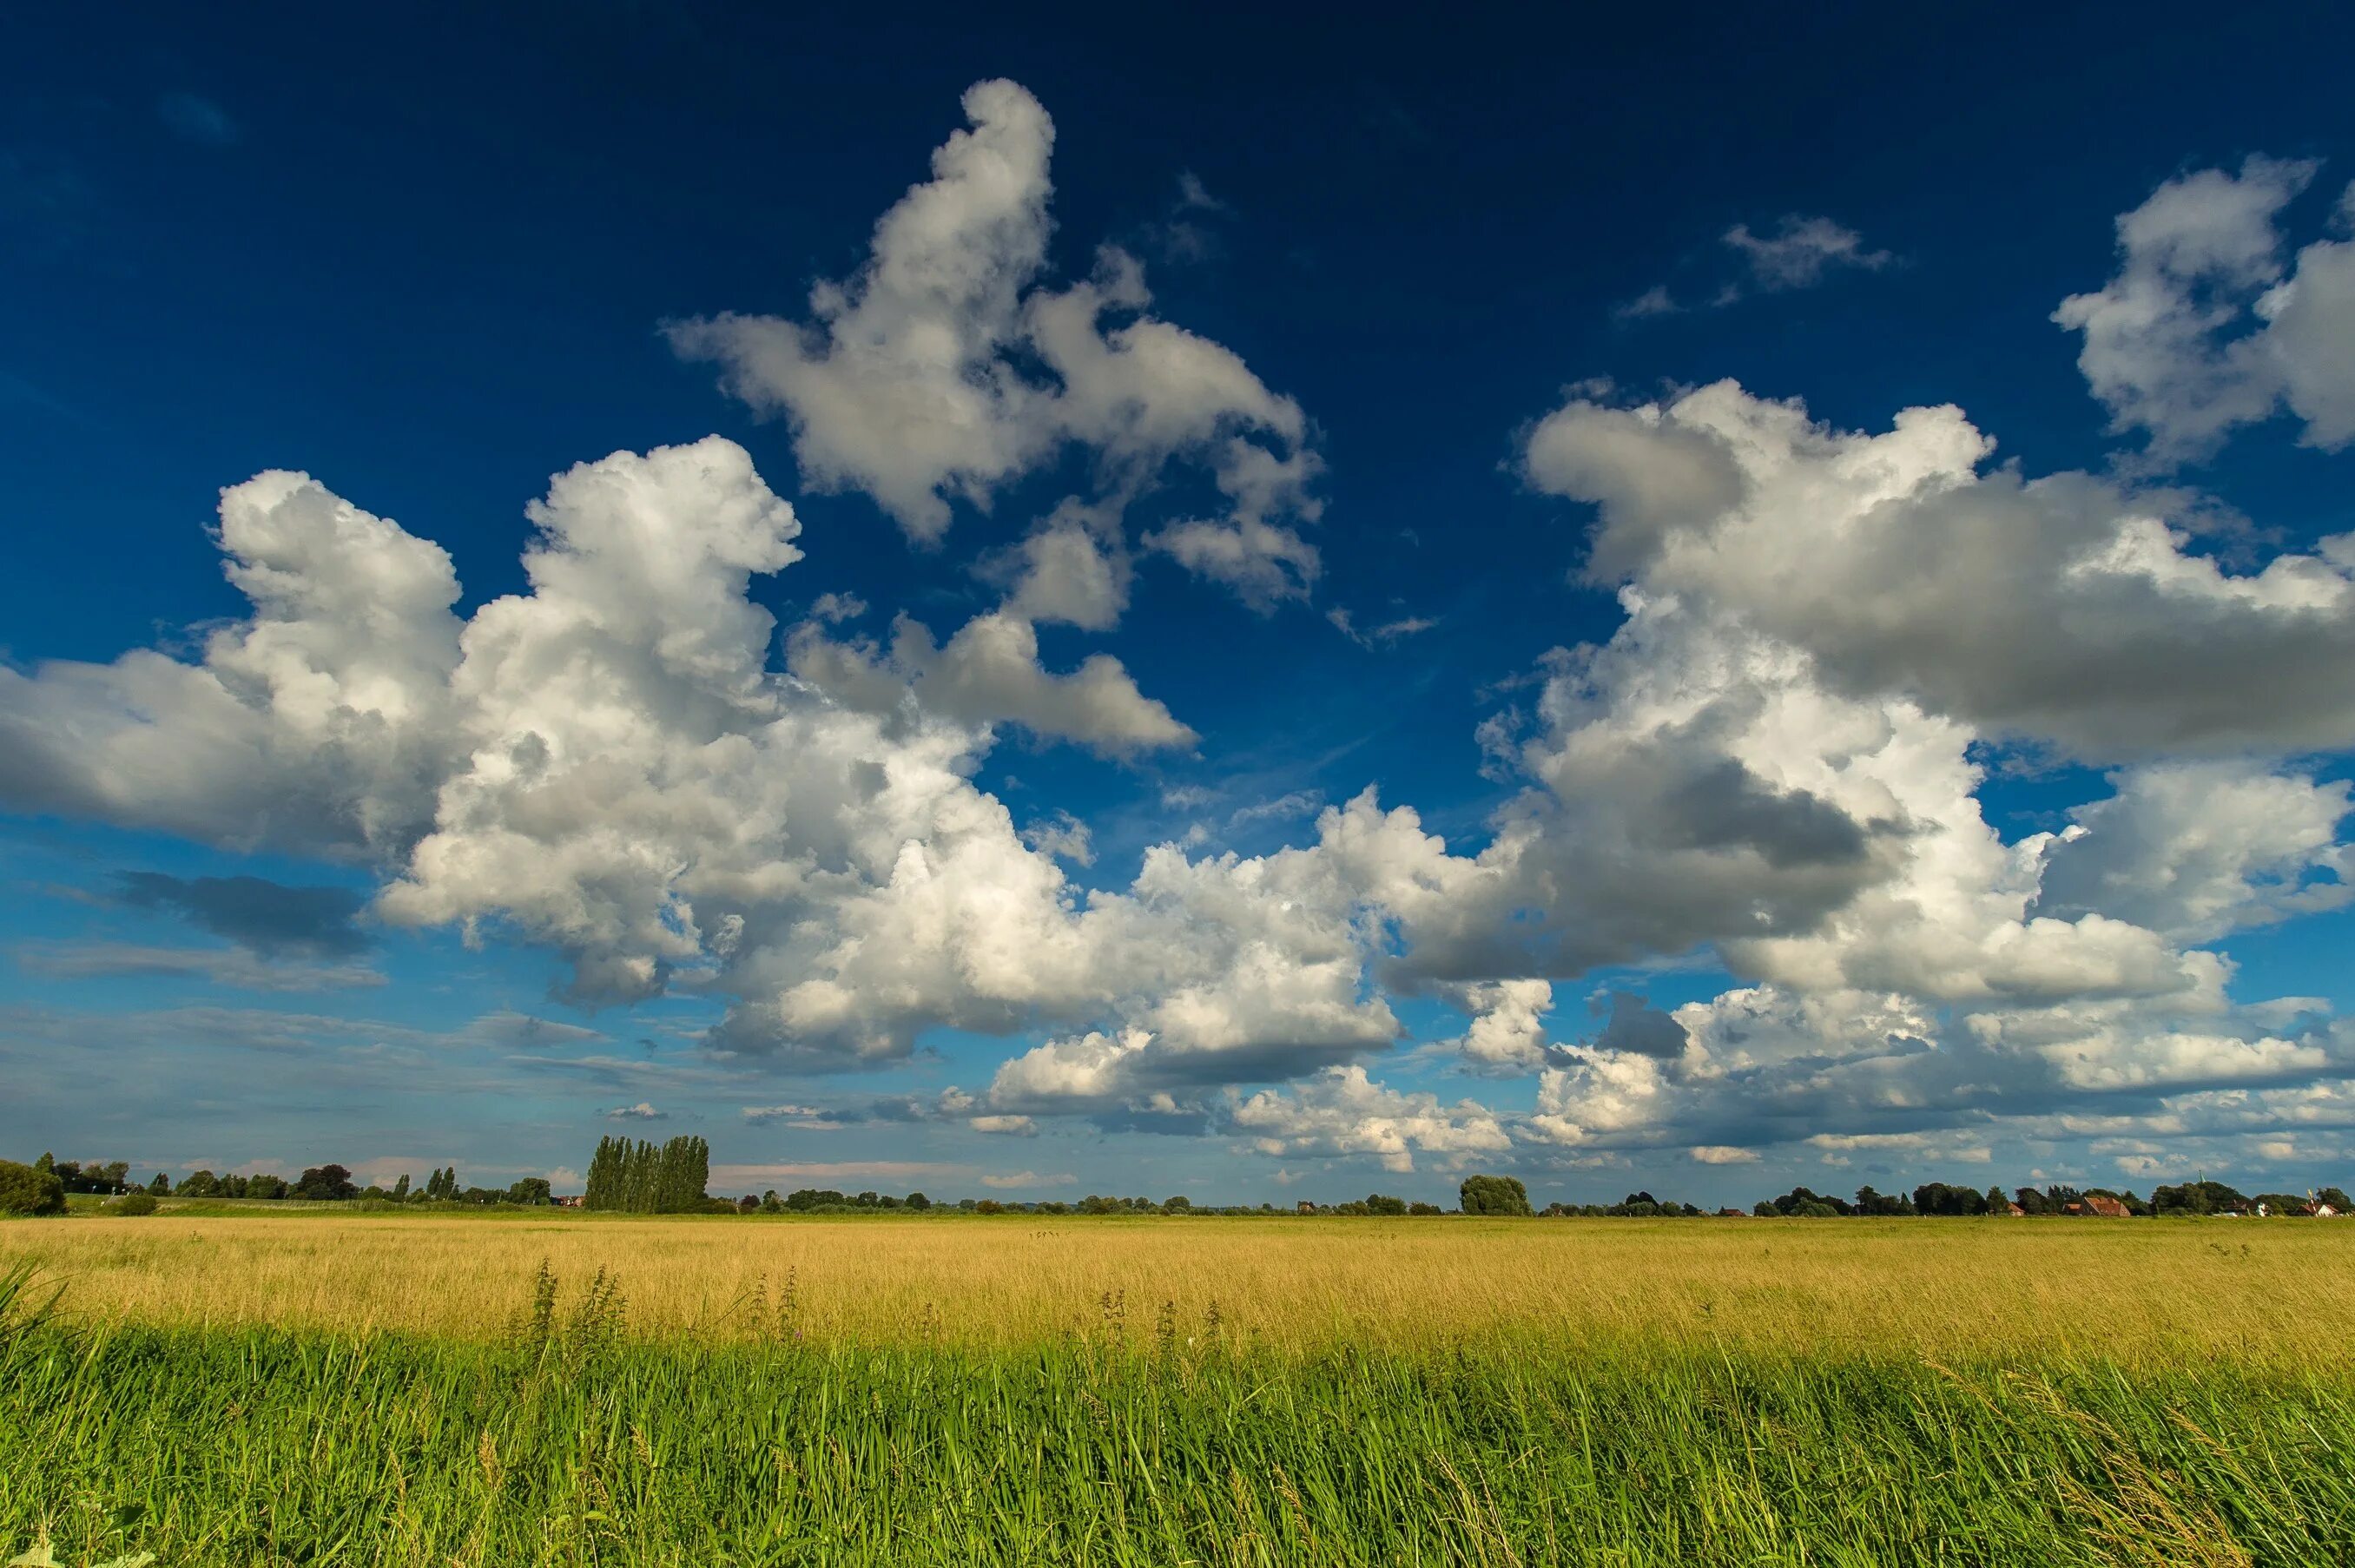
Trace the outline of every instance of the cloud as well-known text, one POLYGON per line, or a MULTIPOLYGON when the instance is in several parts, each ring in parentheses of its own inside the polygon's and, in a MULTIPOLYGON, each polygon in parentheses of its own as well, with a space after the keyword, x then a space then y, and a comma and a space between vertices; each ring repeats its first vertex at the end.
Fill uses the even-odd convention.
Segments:
POLYGON ((1823 216, 1785 216, 1772 235, 1755 236, 1746 224, 1738 224, 1725 233, 1722 241, 1742 258, 1754 285, 1768 293, 1816 286, 1828 272, 1845 268, 1879 271, 1894 261, 1888 251, 1865 250, 1859 234, 1823 216))
POLYGON ((1558 1061, 1558 1053, 1547 1040, 1544 1019, 1553 1004, 1551 986, 1544 980, 1518 979, 1462 987, 1460 1001, 1472 1017, 1464 1037, 1452 1043, 1469 1071, 1503 1075, 1533 1072, 1558 1061))
POLYGON ((1189 565, 1261 602, 1268 571, 1243 564, 1249 558, 1297 569, 1315 559, 1271 514, 1315 515, 1302 487, 1315 469, 1299 406, 1268 389, 1230 349, 1149 315, 1152 297, 1135 258, 1106 246, 1091 278, 1059 288, 1046 283, 1053 123, 1033 95, 1009 80, 978 82, 963 99, 969 123, 934 152, 931 181, 913 187, 876 225, 868 262, 855 277, 815 285, 805 320, 732 314, 671 324, 669 338, 681 355, 719 363, 728 389, 756 408, 782 412, 791 423, 803 479, 815 488, 864 490, 920 539, 938 539, 951 525, 953 501, 986 509, 1000 487, 1077 446, 1092 455, 1099 494, 1118 509, 1178 460, 1207 466, 1233 509, 1231 518, 1181 523, 1163 545, 1189 565), (1223 531, 1231 544, 1221 553, 1195 530, 1223 531))
POLYGON ((127 871, 117 875, 118 899, 133 907, 168 909, 206 932, 231 940, 263 956, 346 956, 366 950, 369 940, 352 922, 365 902, 364 896, 345 888, 327 886, 291 887, 251 876, 178 878, 154 871, 127 871))
POLYGON ((195 665, 141 649, 105 665, 48 661, 28 676, 0 669, 0 799, 16 809, 91 816, 233 848, 259 845, 357 859, 400 852, 434 817, 436 784, 452 762, 457 739, 442 720, 447 688, 458 660, 457 581, 446 551, 335 496, 306 475, 273 470, 222 492, 218 535, 229 580, 252 602, 251 617, 210 631, 195 665))
POLYGON ((1035 851, 1084 867, 1092 865, 1095 858, 1091 832, 1087 826, 1067 812, 1059 810, 1052 817, 1035 823, 1023 833, 1023 842, 1035 851))
POLYGON ((642 1101, 634 1104, 612 1108, 602 1113, 609 1120, 651 1122, 669 1119, 669 1114, 660 1110, 649 1103, 642 1101))
MULTIPOLYGON (((2166 465, 2212 454, 2234 426, 2264 420, 2283 406, 2303 421, 2302 443, 2334 451, 2355 441, 2355 240, 2316 240, 2285 267, 2276 219, 2317 176, 2318 164, 2251 156, 2237 174, 2205 168, 2164 183, 2140 206, 2116 219, 2120 271, 2099 290, 2062 300, 2052 320, 2083 336, 2078 362, 2093 392, 2111 411, 2113 430, 2146 432, 2148 459, 2166 465)), ((2355 222, 2355 186, 2338 204, 2341 224, 2355 222)))
POLYGON ((1993 444, 1952 407, 1904 410, 1884 434, 1845 433, 1810 421, 1798 403, 1767 401, 1725 381, 1662 405, 1617 410, 1576 399, 1537 425, 1526 444, 1527 473, 1540 490, 1597 504, 1601 516, 1588 570, 1592 581, 1639 582, 1644 605, 1678 602, 1744 623, 1809 659, 1815 674, 1850 696, 1899 695, 1941 715, 2100 761, 2162 752, 2340 749, 2355 738, 2355 543, 2327 539, 2313 555, 2282 551, 2257 571, 2233 574, 2191 547, 2197 520, 2179 494, 2145 493, 2075 472, 2027 481, 2014 469, 1979 470, 1993 444))
POLYGON ((868 611, 867 601, 853 593, 829 592, 820 595, 811 603, 811 614, 814 619, 829 624, 838 624, 864 616, 868 611))
POLYGON ((2355 853, 2338 837, 2350 807, 2349 783, 2322 781, 2238 759, 2155 764, 2109 775, 2114 794, 2073 811, 2073 826, 2048 847, 2038 898, 2038 912, 2067 917, 2096 912, 2189 942, 2210 942, 2239 930, 2343 906, 2355 893, 2355 853))
POLYGON ((1614 307, 1613 316, 1622 321, 1637 320, 1679 313, 1684 308, 1676 302, 1666 285, 1656 284, 1634 298, 1614 307))
POLYGON ((1110 755, 1191 744, 1198 737, 1158 700, 1144 696, 1117 659, 1101 654, 1090 656, 1071 673, 1059 676, 1041 667, 1034 624, 1009 612, 991 612, 972 619, 943 647, 922 624, 903 616, 895 623, 893 643, 888 656, 858 645, 834 642, 808 625, 794 633, 789 645, 794 674, 842 703, 888 713, 911 699, 937 714, 978 726, 1009 720, 1041 735, 1076 741, 1110 755))
POLYGON ((791 1104, 764 1106, 746 1106, 741 1108, 741 1115, 746 1123, 754 1125, 766 1125, 781 1122, 790 1125, 799 1125, 826 1119, 825 1114, 818 1107, 791 1104))
MULTIPOLYGON (((504 1015, 445 1034, 185 1008, 138 1026, 158 1051, 197 1040, 279 1055, 496 1053, 513 1078, 597 1083, 607 1099, 704 1092, 758 1074, 888 1066, 941 1029, 1019 1040, 973 1085, 835 1114, 792 1103, 744 1108, 752 1125, 906 1119, 1018 1136, 1063 1119, 1229 1138, 1270 1158, 1547 1166, 1590 1160, 1971 1158, 2068 1115, 2127 1123, 2197 1114, 2238 1138, 2346 1109, 2287 1097, 2355 1073, 2355 1040, 2310 998, 2242 999, 2222 939, 2344 900, 2350 789, 2316 758, 2355 749, 2355 536, 2222 556, 2201 498, 2116 476, 1990 466, 1993 442, 1955 408, 1915 408, 1857 432, 1726 381, 1629 407, 1586 383, 1522 432, 1521 470, 1532 489, 1594 507, 1584 579, 1621 605, 1608 635, 1561 638, 1477 736, 1504 798, 1452 842, 1412 805, 1305 794, 1228 810, 1228 827, 1314 814, 1298 842, 1260 856, 1152 843, 1127 880, 1075 881, 1094 844, 1050 803, 1016 816, 976 781, 1010 726, 1127 761, 1199 741, 1107 654, 1050 670, 1038 628, 1117 626, 1141 561, 1165 554, 1267 610, 1313 591, 1318 462, 1305 417, 1221 347, 1156 319, 1135 261, 1115 253, 1068 285, 1047 272, 1049 122, 1018 87, 984 83, 927 181, 884 216, 861 271, 815 290, 804 318, 723 316, 675 329, 746 398, 788 420, 805 481, 865 490, 927 541, 1025 475, 1086 472, 1085 487, 974 563, 998 599, 945 636, 901 613, 883 645, 847 629, 868 607, 821 594, 775 653, 804 524, 736 444, 718 438, 575 465, 532 504, 520 586, 466 613, 448 552, 293 473, 272 471, 222 493, 218 546, 250 613, 205 629, 193 653, 0 670, 0 803, 364 868, 377 882, 371 918, 549 950, 584 1005, 692 996, 728 1009, 695 1055, 633 1060, 596 1031, 504 1015), (1406 998, 1463 1008, 1456 1072, 1530 1079, 1523 1111, 1391 1087, 1371 1070, 1401 1042, 1406 998), (2006 837, 1982 805, 1992 769, 2058 759, 2085 764, 2051 828, 2006 837), (1635 976, 1675 965, 1729 976, 1715 997, 1655 1007, 1635 976), (1609 997, 1587 1039, 1561 1040, 1556 987, 1609 997), (1158 527, 1128 514, 1166 483, 1158 527)), ((2328 302, 2329 255, 2262 276, 2275 214, 2242 175, 2237 210, 2142 226, 2128 237, 2163 282, 2227 268, 2260 321, 2328 302)), ((334 890, 160 878, 133 893, 261 952, 329 967, 361 929, 334 890)), ((1732 242, 1767 287, 1885 261, 1847 231, 1799 223, 1732 242)), ((1168 811, 1231 802, 1172 785, 1168 811)))
POLYGON ((358 963, 315 963, 263 958, 240 948, 179 948, 111 943, 35 943, 19 945, 14 953, 19 965, 33 973, 61 979, 102 979, 130 976, 197 977, 225 988, 296 993, 384 986, 387 977, 369 965, 358 963))
POLYGON ((1406 616, 1360 630, 1350 612, 1337 607, 1327 611, 1327 619, 1348 638, 1362 646, 1387 645, 1433 628, 1440 624, 1434 617, 1406 616))
POLYGON ((1757 1150, 1743 1147, 1724 1146, 1695 1146, 1687 1151, 1693 1160, 1703 1165, 1719 1166, 1754 1163, 1761 1157, 1757 1150))
POLYGON ((1429 1093, 1401 1093, 1369 1080, 1362 1065, 1327 1067, 1294 1091, 1263 1091, 1232 1106, 1231 1127, 1263 1155, 1283 1157, 1313 1154, 1372 1155, 1387 1171, 1412 1171, 1417 1152, 1436 1155, 1452 1167, 1477 1156, 1508 1149, 1512 1139, 1494 1113, 1468 1099, 1448 1107, 1429 1093))
POLYGON ((1042 1174, 1026 1169, 1018 1172, 985 1174, 980 1179, 982 1185, 998 1190, 1077 1185, 1077 1178, 1069 1174, 1042 1174))

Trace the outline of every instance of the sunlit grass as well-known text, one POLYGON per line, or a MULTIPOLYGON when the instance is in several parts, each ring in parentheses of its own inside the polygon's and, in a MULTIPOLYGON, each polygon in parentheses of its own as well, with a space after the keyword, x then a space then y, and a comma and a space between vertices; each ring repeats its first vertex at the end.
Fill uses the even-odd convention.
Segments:
POLYGON ((0 1264, 23 1260, 65 1283, 69 1316, 168 1325, 399 1329, 474 1338, 494 1334, 523 1306, 540 1262, 570 1280, 607 1268, 621 1276, 634 1333, 724 1339, 741 1333, 741 1304, 793 1275, 805 1332, 829 1341, 1020 1347, 1090 1328, 1107 1292, 1140 1317, 1168 1302, 1190 1324, 1217 1303, 1230 1338, 1294 1351, 1337 1344, 1409 1348, 1506 1334, 1554 1339, 1920 1354, 2302 1361, 2317 1345, 2355 1343, 2355 1228, 2312 1222, 1934 1221, 1732 1221, 1207 1219, 621 1220, 573 1215, 506 1219, 389 1217, 90 1220, 0 1225, 0 1264))
POLYGON ((286 1218, 63 1221, 0 1225, 0 1559, 39 1540, 65 1564, 155 1552, 160 1564, 1381 1563, 2307 1565, 2355 1561, 2355 1372, 2349 1370, 2355 1228, 2188 1222, 801 1220, 286 1218), (27 1308, 31 1272, 63 1294, 47 1322, 27 1308))

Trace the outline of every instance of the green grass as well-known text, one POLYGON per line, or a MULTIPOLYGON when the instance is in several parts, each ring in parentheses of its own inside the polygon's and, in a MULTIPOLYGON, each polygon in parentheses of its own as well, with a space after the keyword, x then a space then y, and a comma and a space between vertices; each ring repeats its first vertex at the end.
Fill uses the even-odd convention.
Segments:
POLYGON ((1568 1351, 1537 1338, 1430 1353, 1196 1351, 1174 1328, 1117 1326, 1021 1350, 807 1343, 780 1335, 723 1344, 619 1335, 617 1315, 549 1292, 499 1339, 72 1323, 27 1311, 21 1279, 0 1347, 0 1551, 45 1541, 62 1564, 153 1552, 160 1567, 264 1563, 1239 1563, 1978 1564, 2324 1564, 2355 1560, 2355 1384, 2345 1374, 2211 1367, 2133 1371, 2083 1360, 1944 1368, 1917 1360, 1674 1349, 1568 1351))

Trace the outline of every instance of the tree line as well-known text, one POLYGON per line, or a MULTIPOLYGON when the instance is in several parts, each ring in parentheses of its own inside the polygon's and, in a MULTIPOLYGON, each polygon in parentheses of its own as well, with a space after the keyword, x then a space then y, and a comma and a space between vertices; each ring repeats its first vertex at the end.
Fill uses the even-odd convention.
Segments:
MULTIPOLYGON (((602 1138, 591 1161, 581 1207, 624 1213, 846 1213, 886 1211, 1060 1215, 1195 1214, 1441 1215, 1440 1205, 1378 1193, 1337 1203, 1197 1205, 1182 1195, 1160 1200, 1092 1194, 1072 1201, 973 1199, 938 1204, 920 1190, 902 1196, 810 1188, 730 1200, 709 1196, 709 1149, 700 1136, 682 1136, 660 1145, 621 1137, 602 1138)), ((2147 1200, 2128 1190, 2061 1185, 1977 1188, 1933 1181, 1903 1192, 1881 1193, 1868 1183, 1849 1199, 1801 1186, 1751 1206, 1750 1215, 1807 1218, 2004 1215, 2115 1216, 2355 1214, 2355 1201, 2335 1186, 2305 1194, 2250 1193, 2204 1179, 2154 1188, 2147 1200)), ((46 1153, 30 1168, 0 1159, 0 1213, 61 1212, 66 1194, 95 1194, 115 1200, 110 1208, 164 1197, 542 1207, 557 1200, 547 1179, 528 1177, 502 1189, 463 1186, 454 1166, 433 1169, 421 1187, 405 1174, 389 1188, 357 1185, 347 1168, 336 1163, 310 1168, 293 1179, 266 1173, 219 1176, 200 1168, 174 1184, 160 1171, 144 1186, 133 1182, 126 1163, 59 1161, 46 1153)), ((1461 1181, 1456 1212, 1472 1216, 1686 1218, 1742 1215, 1740 1209, 1710 1210, 1638 1190, 1612 1204, 1551 1202, 1537 1210, 1518 1179, 1478 1173, 1461 1181)))
POLYGON ((159 1170, 144 1185, 132 1180, 127 1162, 84 1162, 59 1160, 46 1151, 30 1168, 0 1160, 0 1168, 26 1173, 16 1183, 29 1190, 54 1182, 59 1200, 69 1194, 102 1196, 334 1202, 360 1200, 395 1203, 545 1206, 554 1201, 550 1183, 543 1178, 526 1178, 500 1189, 461 1186, 454 1166, 433 1170, 421 1187, 405 1173, 390 1187, 357 1185, 346 1166, 332 1163, 304 1169, 294 1179, 265 1172, 219 1175, 200 1168, 175 1182, 159 1170))

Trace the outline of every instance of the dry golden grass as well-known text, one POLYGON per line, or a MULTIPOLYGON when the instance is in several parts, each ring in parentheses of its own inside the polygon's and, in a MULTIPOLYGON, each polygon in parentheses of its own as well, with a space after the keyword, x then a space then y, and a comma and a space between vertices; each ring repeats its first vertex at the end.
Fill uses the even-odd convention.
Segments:
POLYGON ((0 1266, 23 1259, 65 1285, 69 1315, 184 1325, 399 1328, 471 1337, 500 1334, 528 1302, 533 1272, 546 1259, 570 1295, 601 1267, 620 1273, 634 1332, 729 1338, 745 1331, 742 1303, 793 1278, 802 1331, 815 1339, 1018 1345, 1103 1328, 1105 1294, 1124 1304, 1126 1333, 1146 1336, 1167 1301, 1186 1333, 1200 1332, 1215 1300, 1228 1340, 1300 1349, 1342 1341, 1403 1349, 1508 1333, 1573 1341, 1878 1352, 1943 1359, 2031 1354, 2166 1362, 2193 1358, 2291 1363, 2355 1339, 2355 1226, 2311 1222, 1939 1221, 1582 1221, 1143 1219, 664 1219, 400 1216, 207 1218, 166 1215, 146 1220, 80 1219, 0 1224, 0 1266))

